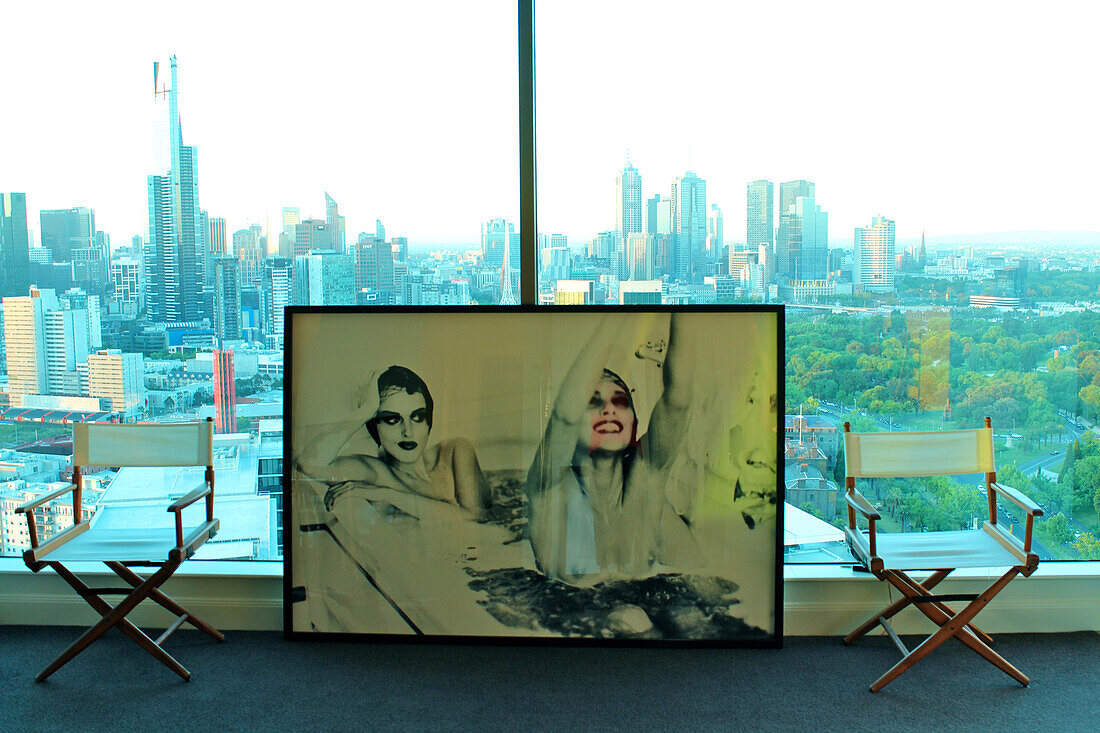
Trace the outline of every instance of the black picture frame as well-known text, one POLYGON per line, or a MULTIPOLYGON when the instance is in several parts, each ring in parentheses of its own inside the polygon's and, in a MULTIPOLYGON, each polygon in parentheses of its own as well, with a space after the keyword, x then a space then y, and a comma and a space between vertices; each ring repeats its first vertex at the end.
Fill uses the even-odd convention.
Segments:
POLYGON ((286 308, 284 382, 284 633, 287 639, 695 646, 779 647, 782 642, 784 315, 780 305, 597 307, 294 307, 286 308), (561 418, 596 383, 579 422, 561 418), (622 421, 592 416, 617 409, 622 421), (468 470, 471 451, 478 471, 468 470))

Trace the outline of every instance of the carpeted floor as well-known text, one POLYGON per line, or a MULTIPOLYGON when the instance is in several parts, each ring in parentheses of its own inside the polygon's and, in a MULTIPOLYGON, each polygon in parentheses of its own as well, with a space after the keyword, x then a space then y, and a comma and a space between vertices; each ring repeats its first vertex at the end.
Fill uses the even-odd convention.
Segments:
POLYGON ((157 731, 318 730, 845 730, 974 730, 1092 731, 1100 718, 1100 633, 1001 635, 995 647, 1033 680, 1023 688, 959 643, 946 645, 876 695, 866 687, 897 661, 898 654, 885 637, 873 637, 846 648, 838 638, 787 638, 781 650, 590 648, 287 642, 277 632, 229 632, 223 645, 195 632, 180 631, 165 645, 194 675, 187 684, 119 633, 113 631, 40 685, 33 676, 81 633, 72 627, 0 627, 0 732, 153 730, 157 731))

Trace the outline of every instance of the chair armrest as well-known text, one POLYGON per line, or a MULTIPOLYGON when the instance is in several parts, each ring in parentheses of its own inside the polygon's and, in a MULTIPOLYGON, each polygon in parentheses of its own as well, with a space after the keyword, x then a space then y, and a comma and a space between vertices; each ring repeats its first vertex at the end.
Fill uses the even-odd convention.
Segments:
POLYGON ((183 533, 182 510, 205 496, 207 503, 207 516, 208 524, 212 519, 213 488, 205 479, 185 495, 173 502, 166 510, 175 514, 176 549, 180 552, 184 550, 185 545, 183 533))
POLYGON ((20 506, 15 509, 15 513, 30 513, 36 508, 67 493, 74 492, 78 488, 76 484, 70 484, 65 487, 52 492, 20 506))
POLYGON ((171 504, 167 509, 168 512, 181 512, 183 508, 187 507, 213 491, 212 487, 208 485, 204 480, 188 493, 171 504))
POLYGON ((991 483, 990 487, 1000 495, 1013 502, 1031 516, 1043 516, 1043 511, 1037 504, 1021 492, 1014 488, 996 483, 991 483))
POLYGON ((845 499, 849 506, 853 508, 869 520, 880 520, 881 516, 874 508, 858 491, 854 489, 845 495, 845 499))
MULTIPOLYGON (((72 483, 67 486, 54 491, 16 508, 14 512, 24 514, 28 525, 28 531, 31 551, 37 550, 39 546, 39 539, 33 510, 67 493, 73 493, 74 515, 74 527, 82 524, 81 512, 78 506, 80 487, 77 483, 72 483)), ((60 534, 65 535, 65 531, 60 534)))

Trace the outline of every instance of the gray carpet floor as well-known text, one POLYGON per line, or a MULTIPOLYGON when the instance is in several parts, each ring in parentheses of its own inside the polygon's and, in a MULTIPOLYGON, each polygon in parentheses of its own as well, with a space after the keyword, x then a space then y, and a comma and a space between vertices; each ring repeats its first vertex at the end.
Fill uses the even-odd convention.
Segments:
POLYGON ((1100 633, 997 636, 995 648, 1033 680, 1025 689, 959 643, 946 645, 876 695, 867 686, 897 661, 898 654, 885 637, 872 637, 846 648, 838 638, 788 637, 782 650, 714 649, 585 648, 310 642, 286 642, 277 632, 229 632, 223 645, 192 631, 180 631, 165 645, 194 675, 187 684, 115 630, 41 684, 32 678, 82 631, 71 627, 0 627, 0 731, 207 731, 302 730, 306 731, 415 730, 781 730, 804 731, 978 730, 1093 731, 1100 728, 1100 633))

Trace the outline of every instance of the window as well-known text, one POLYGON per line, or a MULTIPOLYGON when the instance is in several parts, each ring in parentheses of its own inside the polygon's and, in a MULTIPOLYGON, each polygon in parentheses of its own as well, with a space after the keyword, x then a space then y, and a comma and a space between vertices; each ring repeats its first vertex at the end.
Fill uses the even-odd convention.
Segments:
MULTIPOLYGON (((45 441, 70 431, 61 421, 77 419, 174 420, 213 416, 217 424, 219 502, 233 502, 220 516, 222 546, 251 548, 244 557, 275 560, 281 552, 282 307, 293 304, 496 304, 509 289, 512 275, 501 280, 507 251, 519 277, 516 7, 510 1, 492 0, 471 6, 439 1, 404 4, 320 2, 303 9, 287 2, 241 7, 206 1, 178 9, 132 2, 104 9, 76 2, 6 9, 5 28, 19 29, 0 51, 3 68, 19 71, 5 88, 13 113, 0 122, 0 297, 0 465, 0 495, 17 505, 68 478, 63 448, 45 441)), ((105 472, 90 477, 100 490, 128 478, 105 472)), ((111 501, 112 491, 85 490, 85 502, 111 501)), ((1 537, 0 555, 23 549, 1 537)), ((65 499, 46 510, 64 512, 65 499)))
MULTIPOLYGON (((1039 14, 942 3, 887 7, 872 3, 743 4, 557 1, 537 4, 539 296, 542 303, 638 303, 783 302, 787 313, 786 429, 787 562, 850 562, 836 528, 846 525, 841 430, 932 430, 980 425, 986 415, 993 417, 1000 480, 1021 489, 1045 507, 1035 538, 1045 559, 1097 559, 1100 447, 1088 429, 1100 418, 1098 235, 1086 212, 1097 188, 1084 161, 1100 161, 1082 88, 1088 46, 1075 3, 1056 3, 1039 14)), ((881 481, 863 488, 885 515, 880 530, 953 529, 972 525, 986 510, 976 477, 957 477, 938 485, 881 481)))
MULTIPOLYGON (((136 3, 104 11, 78 3, 9 9, 5 21, 19 31, 0 49, 9 97, 21 111, 0 119, 0 320, 0 461, 19 466, 0 476, 1 497, 19 503, 67 470, 44 454, 13 449, 66 435, 63 416, 162 420, 221 414, 224 448, 253 469, 255 499, 271 503, 276 521, 259 554, 278 557, 282 307, 297 303, 494 304, 521 300, 521 272, 533 273, 540 304, 780 302, 787 304, 786 436, 795 454, 787 489, 817 540, 844 518, 839 425, 847 419, 856 430, 939 429, 994 418, 1000 475, 1045 506, 1036 534, 1048 559, 1100 558, 1100 447, 1091 428, 1100 420, 1100 288, 1091 211, 1098 148, 1086 95, 1089 39, 1074 2, 1049 3, 1040 14, 938 3, 889 8, 876 4, 751 4, 556 1, 537 4, 537 120, 519 116, 515 5, 496 0, 469 6, 455 3, 274 5, 248 10, 200 1, 184 14, 136 3), (523 259, 519 144, 537 123, 538 190, 534 258, 523 259)), ((983 502, 972 480, 962 479, 932 492, 903 483, 868 487, 891 529, 944 528, 973 522, 983 502)), ((787 560, 833 561, 847 557, 833 542, 792 544, 787 560)), ((94 501, 113 478, 105 473, 84 496, 94 501)))

